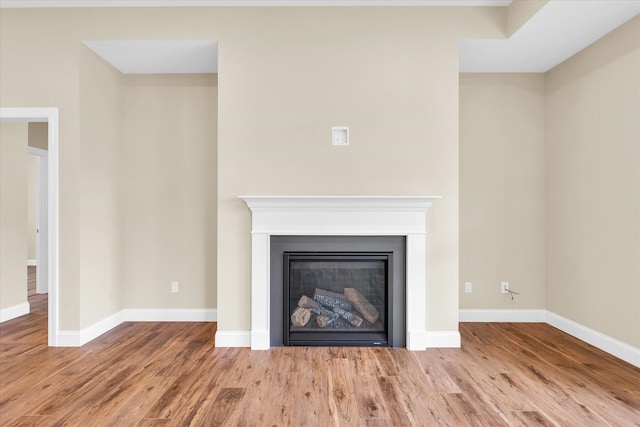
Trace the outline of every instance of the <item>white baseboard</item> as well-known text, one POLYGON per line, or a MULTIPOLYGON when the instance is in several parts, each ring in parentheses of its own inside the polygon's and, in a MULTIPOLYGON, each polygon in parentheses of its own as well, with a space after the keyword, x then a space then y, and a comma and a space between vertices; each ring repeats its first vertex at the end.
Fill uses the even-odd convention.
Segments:
POLYGON ((406 332, 406 342, 405 344, 407 349, 411 351, 421 351, 426 350, 427 345, 426 344, 426 336, 424 330, 416 330, 408 329, 406 332))
POLYGON ((28 302, 24 302, 19 304, 2 309, 0 309, 0 323, 11 320, 16 318, 30 313, 30 306, 28 302))
POLYGON ((81 331, 77 331, 69 330, 71 331, 62 330, 57 333, 56 347, 81 347, 81 331))
POLYGON ((640 349, 634 347, 582 325, 552 312, 547 311, 547 323, 552 326, 589 344, 612 355, 640 368, 640 349))
POLYGON ((63 331, 59 331, 57 338, 58 347, 80 347, 105 333, 121 324, 123 321, 123 311, 120 311, 100 321, 80 331, 69 330, 63 331))
POLYGON ((459 331, 426 331, 425 336, 426 348, 461 348, 461 337, 459 331))
POLYGON ((546 320, 546 310, 540 309, 525 309, 521 310, 513 309, 491 309, 487 310, 479 309, 461 309, 459 312, 459 322, 499 322, 532 323, 544 323, 546 320))
POLYGON ((124 321, 141 322, 213 322, 217 321, 217 309, 123 309, 124 321))
POLYGON ((266 350, 270 348, 270 335, 268 330, 253 330, 250 334, 250 344, 252 350, 266 350))
POLYGON ((37 266, 37 260, 35 259, 27 259, 26 264, 27 262, 27 266, 37 266))
POLYGON ((406 348, 411 351, 423 351, 429 348, 460 348, 461 344, 461 339, 459 331, 436 331, 414 330, 408 330, 406 338, 406 348))
POLYGON ((215 338, 215 347, 251 347, 251 333, 248 331, 217 331, 215 338))
POLYGON ((123 311, 120 311, 106 318, 99 321, 87 328, 83 329, 80 333, 80 346, 81 346, 89 342, 107 332, 116 327, 125 321, 123 311))
POLYGON ((66 330, 68 331, 59 331, 57 338, 58 347, 79 347, 89 342, 123 323, 128 321, 135 322, 208 322, 217 320, 217 309, 124 309, 80 331, 66 330))
POLYGON ((461 309, 459 312, 459 318, 460 322, 507 322, 522 323, 535 322, 546 323, 595 347, 631 364, 640 368, 640 349, 634 347, 554 313, 546 310, 487 310, 461 309))

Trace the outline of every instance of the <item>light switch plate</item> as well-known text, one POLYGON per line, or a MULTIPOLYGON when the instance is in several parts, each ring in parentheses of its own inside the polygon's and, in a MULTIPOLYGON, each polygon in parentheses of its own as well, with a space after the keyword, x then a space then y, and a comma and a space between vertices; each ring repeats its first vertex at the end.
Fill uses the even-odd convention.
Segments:
POLYGON ((336 146, 349 146, 349 128, 343 126, 341 127, 332 127, 332 144, 336 146))

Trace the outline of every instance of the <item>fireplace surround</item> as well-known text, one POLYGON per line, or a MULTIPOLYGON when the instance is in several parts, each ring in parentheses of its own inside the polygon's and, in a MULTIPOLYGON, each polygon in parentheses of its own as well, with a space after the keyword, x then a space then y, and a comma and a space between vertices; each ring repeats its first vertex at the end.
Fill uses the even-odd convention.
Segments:
POLYGON ((271 237, 278 235, 303 236, 403 236, 405 240, 405 290, 406 300, 405 311, 406 321, 405 342, 408 350, 424 350, 427 346, 427 337, 425 312, 426 300, 426 233, 427 211, 437 197, 417 196, 256 196, 240 196, 252 212, 251 247, 251 317, 250 346, 255 350, 271 348, 270 259, 271 237))
POLYGON ((406 240, 404 236, 339 236, 273 235, 270 239, 270 346, 295 345, 391 346, 404 348, 406 331, 405 298, 405 254, 406 240), (372 323, 361 313, 362 307, 352 307, 347 309, 363 319, 362 323, 342 334, 341 327, 346 325, 344 319, 338 319, 329 326, 317 328, 317 311, 311 310, 310 317, 304 328, 288 329, 291 315, 298 305, 303 294, 312 300, 317 289, 343 294, 346 286, 354 288, 374 305, 380 317, 372 323), (295 289, 287 296, 288 280, 292 280, 295 289), (293 259, 295 270, 291 276, 289 268, 293 259), (307 271, 308 266, 316 267, 321 271, 307 271), (305 273, 305 280, 299 281, 301 272, 305 273), (343 263, 331 266, 333 262, 343 263))

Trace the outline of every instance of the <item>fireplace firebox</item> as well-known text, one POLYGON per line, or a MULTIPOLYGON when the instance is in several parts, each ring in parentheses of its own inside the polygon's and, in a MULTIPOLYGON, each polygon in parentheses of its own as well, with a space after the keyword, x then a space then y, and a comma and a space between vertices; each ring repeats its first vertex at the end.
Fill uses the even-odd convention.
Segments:
POLYGON ((393 329, 391 312, 393 305, 393 252, 283 252, 283 268, 284 289, 283 296, 284 329, 283 333, 284 345, 377 346, 388 346, 393 340, 391 336, 393 329))
POLYGON ((323 236, 301 235, 272 235, 270 239, 270 293, 269 297, 270 315, 270 346, 292 345, 343 346, 377 346, 404 347, 406 343, 406 258, 405 254, 406 240, 405 236, 323 236), (360 309, 350 302, 351 308, 334 302, 335 311, 327 298, 323 300, 325 304, 315 307, 316 288, 318 290, 316 299, 322 299, 322 294, 341 300, 357 299, 360 309), (352 323, 339 314, 335 316, 341 307, 363 319, 351 318, 352 323), (292 316, 301 303, 317 310, 307 312, 299 310, 292 325, 292 316), (325 312, 318 325, 318 316, 322 316, 323 307, 332 313, 325 312))

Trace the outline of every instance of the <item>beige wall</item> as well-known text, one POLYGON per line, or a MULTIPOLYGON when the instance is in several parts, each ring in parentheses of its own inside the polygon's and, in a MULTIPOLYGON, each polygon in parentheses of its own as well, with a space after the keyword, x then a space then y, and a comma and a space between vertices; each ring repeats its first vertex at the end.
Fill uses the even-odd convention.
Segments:
POLYGON ((544 74, 460 74, 460 307, 464 309, 545 309, 545 78, 544 74), (510 281, 510 288, 519 293, 513 300, 499 290, 501 281, 510 281), (473 282, 473 293, 464 293, 464 281, 473 282))
POLYGON ((74 12, 35 10, 13 10, 3 9, 0 15, 0 103, 2 107, 27 106, 31 107, 50 106, 59 108, 59 138, 60 142, 59 169, 59 221, 60 225, 59 244, 59 296, 60 300, 59 321, 60 328, 64 330, 78 330, 80 309, 79 290, 79 190, 79 75, 79 53, 80 46, 78 31, 72 28, 86 22, 74 12))
POLYGON ((0 126, 0 310, 27 302, 27 271, 26 267, 27 239, 26 231, 27 227, 27 177, 26 173, 28 153, 27 142, 27 123, 12 123, 2 122, 0 126))
POLYGON ((213 75, 131 75, 125 77, 125 92, 124 115, 125 119, 124 174, 124 295, 126 308, 216 308, 216 225, 217 159, 217 77, 213 75), (179 281, 180 293, 170 293, 171 281, 179 281))
POLYGON ((27 204, 27 228, 26 232, 27 242, 27 249, 26 258, 29 260, 36 260, 36 241, 37 219, 37 212, 38 164, 39 160, 37 156, 33 155, 28 155, 27 164, 27 194, 26 198, 27 204))
POLYGON ((640 17, 637 17, 547 73, 547 190, 547 306, 549 310, 640 349, 640 120, 640 17))
POLYGON ((29 122, 28 127, 28 145, 32 147, 39 148, 43 150, 48 150, 48 123, 44 122, 29 122))
POLYGON ((123 113, 124 99, 122 74, 85 47, 80 47, 80 172, 82 179, 80 183, 80 246, 79 269, 81 288, 80 327, 85 328, 123 309, 123 224, 122 189, 123 113))
POLYGON ((79 306, 94 307, 102 296, 83 291, 93 286, 80 279, 81 241, 86 239, 90 217, 83 215, 86 193, 79 188, 89 170, 81 158, 79 74, 82 40, 133 39, 210 39, 219 41, 218 262, 217 286, 219 330, 249 330, 250 214, 237 197, 241 194, 431 194, 445 196, 430 211, 429 227, 427 325, 430 330, 457 330, 458 297, 458 41, 467 37, 499 37, 505 33, 505 8, 297 8, 45 9, 5 9, 0 16, 0 100, 2 106, 49 105, 60 107, 60 322, 62 329, 77 329, 81 326, 79 306), (330 146, 330 127, 338 124, 351 126, 352 146, 341 150, 330 146))
POLYGON ((429 211, 427 269, 428 290, 425 305, 428 330, 452 331, 458 328, 458 44, 465 25, 468 33, 499 35, 499 32, 479 30, 488 23, 467 9, 372 9, 269 12, 270 25, 279 31, 266 31, 260 26, 245 28, 241 36, 230 45, 221 45, 220 131, 219 135, 218 312, 219 330, 249 330, 250 270, 250 212, 237 195, 439 195, 443 197, 429 211), (350 147, 332 147, 330 138, 331 126, 350 126, 350 147), (223 65, 226 58, 222 52, 234 55, 237 74, 226 74, 223 65))

